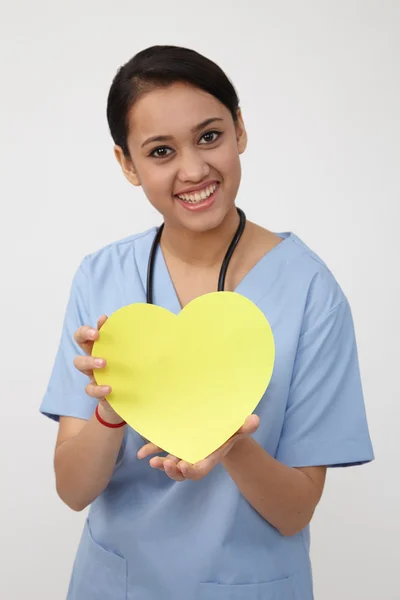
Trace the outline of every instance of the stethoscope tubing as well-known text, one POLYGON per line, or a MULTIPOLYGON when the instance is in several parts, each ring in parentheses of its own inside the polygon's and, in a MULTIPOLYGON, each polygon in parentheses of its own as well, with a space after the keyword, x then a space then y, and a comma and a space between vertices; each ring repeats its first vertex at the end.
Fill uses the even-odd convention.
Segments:
MULTIPOLYGON (((231 259, 235 249, 243 233, 246 223, 246 217, 244 212, 240 208, 236 208, 240 218, 239 225, 232 239, 221 266, 218 283, 218 291, 224 291, 226 275, 229 265, 231 259)), ((154 267, 156 252, 159 245, 163 229, 164 229, 164 222, 158 229, 152 244, 149 257, 147 273, 146 302, 149 304, 153 304, 153 283, 154 267)))

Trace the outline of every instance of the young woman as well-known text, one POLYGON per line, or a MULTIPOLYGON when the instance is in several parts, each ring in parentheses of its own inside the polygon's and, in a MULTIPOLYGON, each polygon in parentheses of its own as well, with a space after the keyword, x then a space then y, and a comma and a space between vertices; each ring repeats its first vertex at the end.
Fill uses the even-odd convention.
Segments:
MULTIPOLYGON (((60 423, 54 459, 57 490, 63 501, 76 511, 91 505, 74 565, 67 598, 74 600, 313 600, 309 547, 309 523, 322 494, 327 466, 363 464, 373 459, 361 385, 353 322, 348 301, 326 264, 293 233, 275 233, 247 220, 235 204, 241 177, 240 155, 246 150, 247 136, 237 94, 231 82, 216 64, 190 49, 156 45, 137 54, 117 72, 108 95, 107 115, 117 159, 127 180, 134 186, 142 186, 148 201, 163 215, 163 225, 110 244, 84 258, 74 276, 57 355, 41 411, 60 423), (92 357, 92 345, 109 314, 130 303, 150 301, 176 313, 195 297, 217 290, 221 266, 234 237, 236 242, 226 273, 224 289, 238 292, 253 301, 267 316, 275 336, 276 358, 272 380, 254 415, 250 416, 235 436, 209 457, 193 466, 149 443, 122 421, 105 399, 111 390, 96 385, 93 372, 105 365, 101 357, 92 357)), ((256 185, 262 202, 262 179, 256 185)), ((201 369, 202 356, 193 356, 201 369)))

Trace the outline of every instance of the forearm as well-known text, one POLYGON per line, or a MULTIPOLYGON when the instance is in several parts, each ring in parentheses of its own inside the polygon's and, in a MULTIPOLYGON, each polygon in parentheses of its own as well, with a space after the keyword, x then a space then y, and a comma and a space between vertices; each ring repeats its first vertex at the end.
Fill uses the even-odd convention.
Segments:
POLYGON ((56 488, 61 499, 74 510, 82 510, 92 502, 107 486, 112 475, 124 434, 125 426, 118 428, 109 428, 101 424, 94 415, 87 421, 77 435, 61 443, 55 453, 54 463, 56 479, 56 488))
POLYGON ((310 521, 320 498, 321 492, 308 475, 300 470, 286 466, 273 458, 252 437, 248 436, 239 440, 223 460, 222 464, 235 482, 243 495, 260 515, 284 535, 293 535, 305 527, 310 521))

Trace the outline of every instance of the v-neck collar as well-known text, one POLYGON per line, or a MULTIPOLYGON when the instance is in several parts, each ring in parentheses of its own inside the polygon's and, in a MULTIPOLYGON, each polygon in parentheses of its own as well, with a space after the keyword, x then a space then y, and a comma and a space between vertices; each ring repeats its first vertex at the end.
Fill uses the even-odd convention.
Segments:
MULTIPOLYGON (((266 293, 275 278, 276 269, 272 267, 284 258, 291 240, 295 235, 290 232, 276 233, 283 240, 275 246, 260 258, 239 283, 234 292, 241 294, 257 304, 266 293), (271 270, 266 269, 271 266, 271 270)), ((155 255, 153 279, 153 303, 162 306, 174 314, 181 312, 182 308, 165 260, 161 247, 159 245, 155 255)), ((148 257, 157 229, 153 228, 147 237, 146 242, 142 248, 140 264, 141 276, 145 290, 146 287, 148 257)))

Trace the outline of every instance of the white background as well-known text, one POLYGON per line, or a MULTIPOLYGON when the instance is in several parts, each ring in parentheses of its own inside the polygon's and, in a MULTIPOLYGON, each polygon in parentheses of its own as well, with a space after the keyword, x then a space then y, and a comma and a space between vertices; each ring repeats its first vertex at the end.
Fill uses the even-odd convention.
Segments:
POLYGON ((238 89, 250 143, 242 158, 243 178, 237 202, 251 219, 274 231, 292 230, 328 263, 351 303, 355 323, 367 410, 377 460, 369 466, 329 471, 326 490, 312 524, 312 554, 316 600, 393 600, 399 597, 400 474, 399 427, 399 232, 400 82, 399 72, 400 2, 385 0, 291 1, 158 1, 146 2, 70 0, 66 2, 27 1, 2 3, 0 23, 1 77, 0 113, 1 285, 0 306, 2 322, 1 368, 1 525, 0 598, 57 600, 65 598, 71 567, 85 515, 72 512, 56 496, 52 466, 57 425, 38 414, 56 351, 72 277, 82 257, 113 241, 160 223, 160 218, 149 205, 141 189, 128 185, 115 159, 105 114, 107 92, 118 67, 140 50, 155 43, 189 46, 218 62, 238 89))

